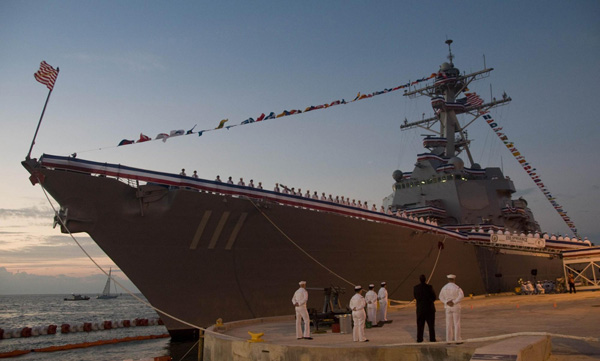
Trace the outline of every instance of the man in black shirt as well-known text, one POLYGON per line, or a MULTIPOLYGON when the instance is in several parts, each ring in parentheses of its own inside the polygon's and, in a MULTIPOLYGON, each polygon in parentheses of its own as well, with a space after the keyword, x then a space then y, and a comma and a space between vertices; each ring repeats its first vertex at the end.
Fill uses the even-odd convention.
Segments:
POLYGON ((425 275, 420 275, 420 284, 414 286, 414 298, 416 299, 417 325, 417 342, 423 342, 424 326, 426 321, 428 326, 430 342, 436 342, 435 331, 435 313, 436 311, 434 302, 437 298, 432 286, 426 283, 426 279, 425 275))

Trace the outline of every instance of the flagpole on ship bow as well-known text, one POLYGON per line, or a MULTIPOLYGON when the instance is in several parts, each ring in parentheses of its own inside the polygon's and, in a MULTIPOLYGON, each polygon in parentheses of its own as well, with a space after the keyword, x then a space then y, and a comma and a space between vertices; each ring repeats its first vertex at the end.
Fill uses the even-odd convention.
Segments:
POLYGON ((34 75, 35 79, 39 82, 47 86, 49 90, 46 101, 41 114, 29 151, 26 157, 27 161, 29 159, 34 145, 43 117, 57 77, 59 72, 59 68, 58 67, 55 69, 44 61, 42 61, 40 65, 40 69, 34 75))

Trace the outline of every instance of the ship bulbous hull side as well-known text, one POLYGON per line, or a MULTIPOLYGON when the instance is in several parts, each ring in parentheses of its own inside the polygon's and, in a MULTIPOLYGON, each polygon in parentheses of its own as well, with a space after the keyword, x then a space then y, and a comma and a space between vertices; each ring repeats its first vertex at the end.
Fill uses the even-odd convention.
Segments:
MULTIPOLYGON (((186 324, 161 313, 161 317, 173 336, 187 335, 193 325, 204 327, 214 324, 217 318, 229 321, 294 313, 291 298, 300 280, 308 281, 308 287, 342 286, 347 290, 341 297, 341 305, 347 305, 353 284, 365 285, 387 281, 390 299, 411 300, 413 287, 421 274, 429 275, 435 270, 431 282, 437 291, 446 283, 445 274, 454 273, 465 294, 483 294, 494 288, 513 287, 517 280, 507 280, 539 267, 541 277, 547 272, 555 277, 557 263, 541 257, 502 255, 441 234, 339 214, 247 198, 185 189, 169 189, 156 186, 152 195, 140 196, 140 190, 115 179, 74 172, 41 168, 44 186, 66 212, 67 227, 73 232, 86 232, 130 279, 155 308, 190 324, 186 324), (503 272, 502 281, 489 282, 490 276, 503 272), (548 263, 548 268, 530 262, 548 263)), ((323 293, 311 289, 309 307, 319 310, 323 307, 323 293)))

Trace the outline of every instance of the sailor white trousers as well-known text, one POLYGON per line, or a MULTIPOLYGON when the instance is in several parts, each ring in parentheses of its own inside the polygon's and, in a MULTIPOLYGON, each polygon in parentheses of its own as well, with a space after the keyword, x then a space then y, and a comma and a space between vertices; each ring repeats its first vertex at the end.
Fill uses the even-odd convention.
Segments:
POLYGON ((387 312, 388 304, 387 300, 380 300, 379 303, 380 308, 379 309, 379 314, 377 318, 380 321, 387 321, 387 312))
POLYGON ((454 307, 445 308, 446 318, 446 341, 461 341, 461 326, 460 322, 461 316, 461 310, 460 306, 454 307))
POLYGON ((306 337, 310 337, 310 320, 306 305, 295 307, 296 315, 296 337, 299 338, 306 337), (302 332, 301 324, 304 320, 304 332, 302 332))
POLYGON ((368 321, 370 321, 372 325, 376 325, 377 323, 377 303, 367 304, 367 311, 368 321))
POLYGON ((352 312, 352 316, 354 324, 353 327, 353 341, 366 341, 365 332, 365 328, 366 314, 363 308, 359 310, 352 312))

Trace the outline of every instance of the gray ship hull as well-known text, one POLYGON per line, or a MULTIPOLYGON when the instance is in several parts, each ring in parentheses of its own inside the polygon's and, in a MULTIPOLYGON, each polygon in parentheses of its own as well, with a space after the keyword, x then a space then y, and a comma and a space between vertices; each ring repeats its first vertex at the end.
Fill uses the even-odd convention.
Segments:
MULTIPOLYGON (((134 283, 154 307, 191 324, 203 327, 214 324, 217 318, 228 321, 294 313, 291 298, 300 280, 308 281, 308 287, 343 286, 349 291, 354 283, 364 285, 387 281, 390 299, 411 300, 413 287, 421 274, 433 274, 431 282, 437 291, 445 284, 445 275, 453 272, 466 295, 512 290, 518 278, 527 276, 536 268, 538 279, 554 279, 562 275, 562 261, 558 258, 535 252, 506 254, 492 248, 478 246, 430 227, 411 226, 359 217, 344 211, 335 212, 270 200, 267 190, 264 198, 180 188, 129 185, 114 178, 42 167, 37 163, 25 161, 25 166, 67 212, 63 217, 71 232, 86 232, 134 283)), ((192 334, 193 327, 160 315, 173 337, 192 334)), ((323 293, 311 290, 309 307, 322 309, 323 293)), ((342 305, 346 305, 352 293, 348 291, 341 298, 342 305)))

